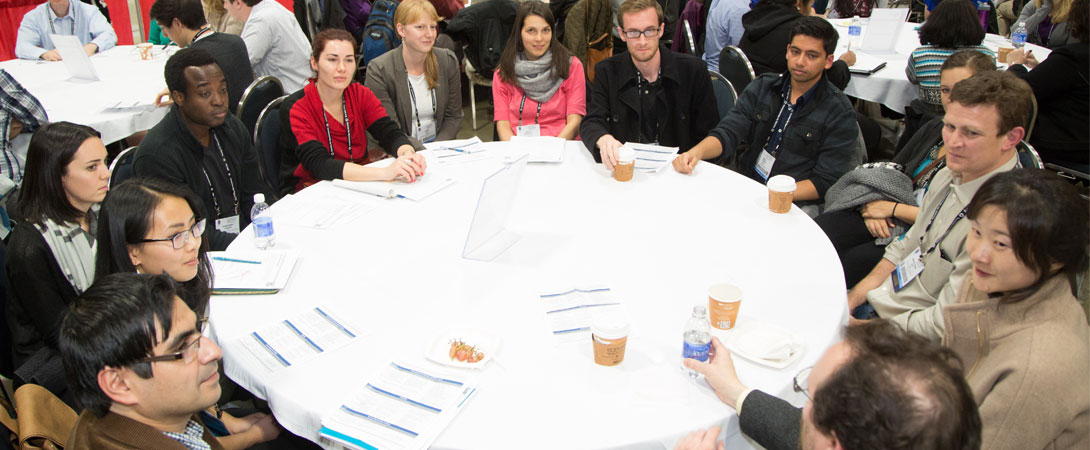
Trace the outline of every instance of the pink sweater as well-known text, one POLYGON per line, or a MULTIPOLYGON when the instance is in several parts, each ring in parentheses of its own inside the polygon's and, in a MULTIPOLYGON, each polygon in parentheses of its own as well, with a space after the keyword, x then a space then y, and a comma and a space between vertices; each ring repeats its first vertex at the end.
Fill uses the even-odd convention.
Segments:
MULTIPOLYGON (((569 75, 550 99, 541 105, 541 111, 538 119, 542 136, 557 136, 566 124, 566 117, 570 114, 586 115, 586 103, 585 76, 583 66, 579 59, 573 56, 571 61, 569 75)), ((512 134, 517 134, 517 127, 520 121, 519 111, 524 93, 522 89, 502 81, 498 69, 494 74, 492 87, 495 108, 494 117, 496 121, 509 120, 512 134)), ((522 112, 521 125, 533 124, 539 103, 527 97, 522 112)))

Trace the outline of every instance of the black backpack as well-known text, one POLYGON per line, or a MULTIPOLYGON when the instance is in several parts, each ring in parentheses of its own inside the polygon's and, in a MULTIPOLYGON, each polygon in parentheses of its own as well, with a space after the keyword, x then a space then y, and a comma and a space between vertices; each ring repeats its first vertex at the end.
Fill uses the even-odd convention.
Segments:
POLYGON ((400 39, 396 32, 393 18, 398 4, 397 0, 376 0, 372 6, 370 15, 363 30, 362 46, 363 66, 365 66, 373 59, 400 45, 400 39))

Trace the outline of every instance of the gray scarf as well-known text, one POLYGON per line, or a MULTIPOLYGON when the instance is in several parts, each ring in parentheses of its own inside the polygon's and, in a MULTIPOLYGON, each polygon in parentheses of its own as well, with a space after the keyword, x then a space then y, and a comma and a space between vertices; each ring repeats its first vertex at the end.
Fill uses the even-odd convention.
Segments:
POLYGON ((518 84, 529 98, 539 103, 547 102, 559 88, 563 81, 559 76, 553 76, 551 48, 539 59, 532 61, 526 60, 524 52, 520 52, 516 57, 514 68, 518 84))
POLYGON ((97 224, 97 216, 99 205, 95 204, 88 215, 90 232, 86 232, 77 224, 67 222, 59 224, 48 218, 44 220, 44 225, 35 225, 51 250, 56 261, 69 282, 77 292, 81 293, 90 286, 94 278, 97 243, 93 238, 97 224))

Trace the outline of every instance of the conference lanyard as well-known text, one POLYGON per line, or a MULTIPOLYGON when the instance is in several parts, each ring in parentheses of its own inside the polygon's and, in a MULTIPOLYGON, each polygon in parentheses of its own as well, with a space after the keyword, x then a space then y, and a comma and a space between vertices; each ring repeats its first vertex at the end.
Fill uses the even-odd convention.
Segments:
MULTIPOLYGON (((415 116, 416 117, 417 133, 420 134, 422 126, 419 112, 417 106, 417 102, 413 86, 411 80, 409 80, 408 84, 415 116)), ((428 89, 431 94, 433 111, 433 121, 437 111, 437 103, 435 89, 428 89)))
MULTIPOLYGON (((957 223, 966 216, 968 206, 965 206, 954 219, 945 231, 936 241, 924 254, 926 256, 936 249, 952 230, 957 223)), ((924 238, 930 230, 934 222, 946 201, 949 197, 952 190, 951 188, 933 213, 924 232, 920 237, 920 245, 922 245, 924 238)))
POLYGON ((770 133, 766 141, 764 148, 772 157, 775 157, 783 141, 783 133, 791 119, 795 108, 789 103, 791 89, 788 87, 784 99, 784 103, 781 107, 779 112, 774 122, 773 123, 774 133, 770 133), (773 149, 769 149, 768 147, 774 134, 780 135, 773 149), (777 126, 783 116, 784 110, 787 110, 787 114, 782 127, 775 131, 776 124, 777 126))
MULTIPOLYGON (((525 103, 527 97, 525 93, 524 93, 521 100, 520 104, 518 120, 518 126, 521 126, 521 120, 524 109, 525 103)), ((539 119, 542 103, 538 101, 534 122, 535 124, 539 124, 539 119)))
POLYGON ((205 34, 211 31, 211 27, 207 26, 205 26, 196 33, 190 42, 190 43, 187 47, 191 46, 196 41, 205 34))
MULTIPOLYGON (((225 169, 228 183, 230 187, 234 205, 234 215, 239 215, 239 202, 237 193, 234 184, 234 180, 228 163, 219 140, 214 133, 210 132, 218 151, 225 169)), ((214 207, 217 215, 220 215, 220 208, 214 185, 211 180, 206 168, 202 167, 202 171, 208 183, 214 207)))
MULTIPOLYGON (((58 17, 55 19, 47 17, 50 27, 52 34, 58 34, 54 26, 54 20, 58 20, 63 17, 58 17)), ((70 35, 75 35, 75 18, 71 17, 72 21, 71 22, 71 30, 70 35)), ((76 13, 73 11, 78 8, 73 8, 72 16, 76 13)))
MULTIPOLYGON (((354 162, 351 137, 351 129, 347 112, 346 101, 346 96, 342 91, 342 109, 344 124, 346 130, 347 144, 347 149, 349 158, 349 162, 354 162)), ((329 150, 330 156, 335 158, 333 147, 334 145, 331 135, 329 122, 323 107, 322 115, 325 122, 325 126, 327 134, 327 139, 329 143, 329 150)))

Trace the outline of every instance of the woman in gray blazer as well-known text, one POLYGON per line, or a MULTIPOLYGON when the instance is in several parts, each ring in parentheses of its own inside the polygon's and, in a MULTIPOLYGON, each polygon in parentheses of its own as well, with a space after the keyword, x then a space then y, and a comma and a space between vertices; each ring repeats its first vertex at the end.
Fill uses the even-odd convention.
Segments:
POLYGON ((389 117, 393 118, 408 135, 416 149, 422 149, 424 142, 449 140, 454 139, 461 126, 463 115, 461 102, 459 62, 452 51, 434 46, 438 33, 437 24, 439 17, 433 5, 428 0, 406 0, 399 5, 395 14, 396 29, 402 40, 402 45, 372 60, 368 65, 365 84, 380 100, 389 117))

